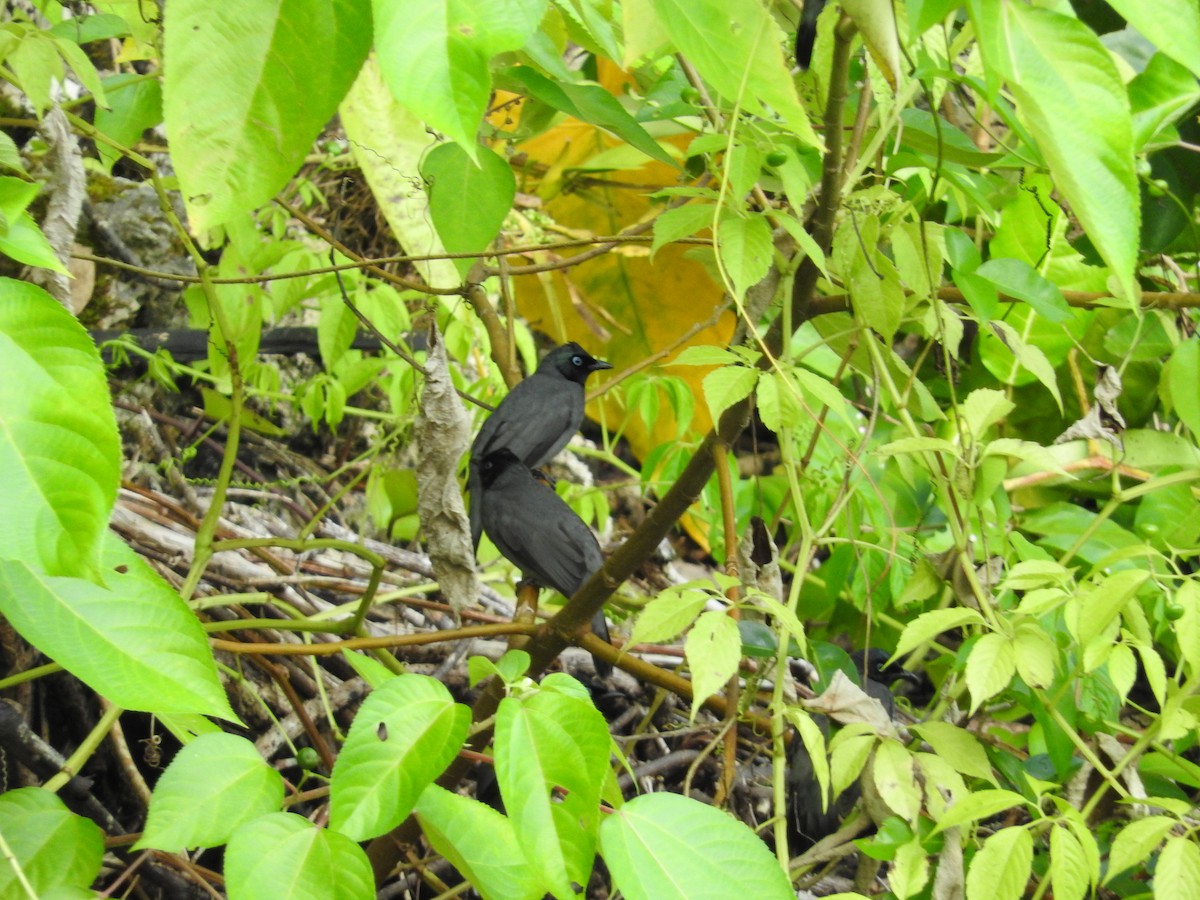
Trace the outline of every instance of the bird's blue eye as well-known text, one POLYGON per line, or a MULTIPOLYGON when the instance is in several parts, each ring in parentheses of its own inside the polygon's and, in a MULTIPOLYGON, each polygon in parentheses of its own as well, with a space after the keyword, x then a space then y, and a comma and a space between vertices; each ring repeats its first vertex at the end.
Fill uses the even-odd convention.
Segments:
POLYGON ((576 355, 572 357, 572 362, 574 366, 579 367, 583 366, 583 361, 582 356, 576 355))

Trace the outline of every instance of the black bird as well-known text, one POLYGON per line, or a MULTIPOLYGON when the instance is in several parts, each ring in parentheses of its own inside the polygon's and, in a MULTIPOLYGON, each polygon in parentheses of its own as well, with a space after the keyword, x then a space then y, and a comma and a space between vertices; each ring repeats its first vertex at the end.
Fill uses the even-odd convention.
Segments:
MULTIPOLYGON (((789 849, 793 852, 809 848, 823 838, 836 832, 861 795, 861 789, 858 782, 851 784, 835 800, 822 802, 822 790, 814 772, 812 760, 799 734, 794 734, 789 753, 787 768, 787 813, 789 849)), ((895 719, 895 701, 889 686, 898 679, 919 685, 921 677, 896 665, 887 666, 889 654, 879 648, 853 653, 852 658, 862 678, 862 688, 867 695, 879 700, 889 718, 895 719)), ((824 715, 813 715, 814 720, 829 740, 829 721, 824 715)))
MULTIPOLYGON (((473 497, 473 508, 479 508, 481 526, 501 553, 521 570, 525 577, 544 587, 549 587, 569 598, 602 566, 603 559, 597 539, 583 520, 549 486, 537 479, 510 448, 494 449, 479 460, 480 492, 473 497)), ((596 613, 592 623, 593 633, 608 643, 609 635, 602 609, 596 613)), ((606 678, 612 671, 611 664, 594 657, 597 674, 606 678)))
POLYGON ((473 545, 477 550, 482 530, 482 521, 479 512, 480 483, 479 468, 483 459, 492 451, 504 448, 511 450, 520 462, 532 469, 549 462, 568 442, 583 421, 586 379, 592 372, 612 368, 609 363, 593 358, 576 343, 569 342, 553 350, 543 359, 534 373, 515 386, 487 419, 472 444, 468 486, 471 497, 470 517, 473 545))

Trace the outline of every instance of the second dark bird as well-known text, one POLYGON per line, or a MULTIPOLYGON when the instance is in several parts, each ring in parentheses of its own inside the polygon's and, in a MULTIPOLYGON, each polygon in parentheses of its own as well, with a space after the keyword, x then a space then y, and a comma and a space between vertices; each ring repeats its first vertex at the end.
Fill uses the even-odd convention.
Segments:
MULTIPOLYGON (((859 783, 855 782, 835 799, 824 794, 814 772, 812 760, 799 734, 794 734, 787 766, 787 820, 789 828, 789 846, 795 852, 807 849, 823 838, 836 832, 844 819, 850 813, 861 794, 859 783)), ((876 648, 851 654, 860 675, 864 692, 881 703, 889 718, 895 719, 895 699, 889 687, 894 681, 901 680, 914 684, 920 684, 920 677, 896 664, 888 665, 889 653, 876 648)), ((813 715, 828 741, 830 729, 828 719, 822 715, 813 715)))
POLYGON ((576 343, 569 342, 554 349, 543 359, 533 374, 515 386, 487 419, 472 444, 468 488, 471 498, 470 518, 473 545, 477 550, 483 528, 479 513, 480 465, 489 452, 503 448, 510 450, 522 464, 532 469, 549 462, 569 441, 582 424, 585 401, 585 382, 592 372, 611 368, 610 364, 592 357, 576 343))
MULTIPOLYGON (((479 492, 472 497, 473 511, 478 508, 482 528, 504 557, 516 565, 528 579, 557 591, 569 598, 602 566, 603 559, 597 539, 587 525, 549 486, 537 479, 511 449, 502 448, 490 452, 479 460, 479 492)), ((592 621, 592 632, 607 642, 610 638, 602 609, 592 621)), ((594 658, 597 673, 605 678, 613 670, 607 662, 594 658)))

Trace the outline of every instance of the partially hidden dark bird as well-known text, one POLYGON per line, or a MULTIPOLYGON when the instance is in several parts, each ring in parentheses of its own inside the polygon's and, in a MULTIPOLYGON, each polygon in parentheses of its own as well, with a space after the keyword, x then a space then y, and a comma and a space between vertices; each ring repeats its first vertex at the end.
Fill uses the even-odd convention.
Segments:
MULTIPOLYGON (((482 528, 503 556, 519 568, 525 577, 541 586, 552 588, 569 598, 603 565, 603 558, 598 541, 589 527, 548 485, 538 479, 510 448, 504 447, 489 452, 479 460, 479 492, 473 498, 473 509, 477 507, 482 528)), ((610 638, 602 609, 596 613, 592 623, 592 632, 608 643, 610 638)), ((611 664, 594 657, 597 674, 606 678, 612 671, 611 664)))
POLYGON ((800 23, 797 29, 794 51, 797 65, 803 70, 807 70, 811 64, 813 51, 817 34, 817 22, 819 15, 826 4, 827 0, 804 0, 800 23))
MULTIPOLYGON (((862 794, 858 782, 851 784, 836 798, 822 800, 822 789, 816 777, 811 756, 797 733, 790 746, 787 767, 787 815, 789 848, 794 852, 809 848, 823 838, 836 832, 862 794)), ((850 654, 861 677, 863 691, 880 702, 889 718, 895 719, 895 700, 890 687, 897 679, 919 685, 921 677, 896 665, 888 665, 889 653, 878 648, 850 654)), ((830 731, 829 720, 823 715, 813 715, 814 720, 828 739, 830 731)))
POLYGON ((545 464, 561 451, 581 425, 584 414, 586 380, 591 373, 611 368, 611 364, 594 358, 574 341, 557 347, 545 356, 534 373, 515 386, 485 421, 471 447, 468 487, 471 502, 470 517, 473 546, 477 549, 483 528, 479 512, 480 464, 489 453, 502 448, 510 450, 523 465, 531 469, 545 464))

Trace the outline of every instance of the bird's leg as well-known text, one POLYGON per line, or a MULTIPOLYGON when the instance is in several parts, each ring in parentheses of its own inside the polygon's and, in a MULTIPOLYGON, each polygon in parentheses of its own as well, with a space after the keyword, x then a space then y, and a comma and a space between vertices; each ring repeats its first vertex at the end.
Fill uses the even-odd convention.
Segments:
MULTIPOLYGON (((523 624, 533 624, 536 618, 540 589, 538 584, 530 580, 524 579, 517 585, 517 599, 513 622, 523 624)), ((529 635, 514 633, 510 638, 508 644, 510 649, 523 649, 531 639, 529 635)))

